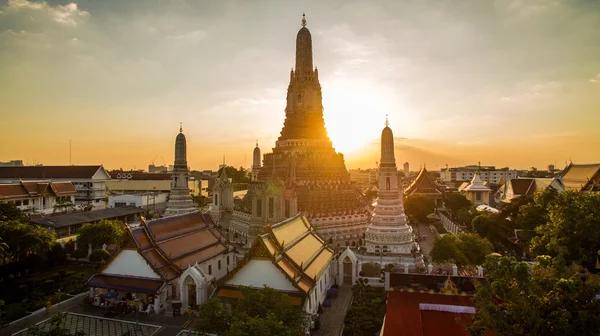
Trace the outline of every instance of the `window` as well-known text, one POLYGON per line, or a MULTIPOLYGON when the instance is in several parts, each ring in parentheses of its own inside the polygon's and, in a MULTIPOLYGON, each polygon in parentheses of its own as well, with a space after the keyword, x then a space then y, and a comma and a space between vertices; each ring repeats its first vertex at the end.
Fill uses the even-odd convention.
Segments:
POLYGON ((208 265, 208 274, 211 275, 212 275, 212 265, 208 265))
POLYGON ((229 264, 230 266, 230 256, 227 256, 226 261, 228 266, 229 264))
POLYGON ((221 270, 221 260, 219 260, 218 263, 218 270, 221 270))
POLYGON ((285 217, 288 218, 290 217, 290 202, 289 200, 285 200, 285 217))
POLYGON ((127 205, 126 202, 115 202, 114 208, 115 207, 125 207, 127 205))
POLYGON ((256 216, 258 217, 262 217, 262 200, 260 199, 259 198, 256 202, 256 216))
POLYGON ((269 218, 273 218, 274 216, 274 199, 275 198, 271 197, 269 199, 269 210, 268 208, 269 214, 269 218))
POLYGON ((22 205, 22 201, 21 200, 17 200, 16 202, 15 200, 15 205, 17 206, 21 206, 22 205))
POLYGON ((218 200, 218 194, 214 194, 215 207, 216 206, 218 206, 219 205, 218 200))
POLYGON ((481 193, 477 192, 476 193, 476 201, 481 201, 482 196, 481 193))
POLYGON ((24 206, 29 205, 29 200, 23 200, 22 203, 22 205, 26 205, 24 206))

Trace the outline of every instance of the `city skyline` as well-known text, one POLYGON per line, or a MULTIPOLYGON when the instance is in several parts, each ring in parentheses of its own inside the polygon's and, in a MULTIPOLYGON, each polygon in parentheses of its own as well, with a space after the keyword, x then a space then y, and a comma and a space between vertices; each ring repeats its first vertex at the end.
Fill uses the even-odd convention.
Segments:
POLYGON ((379 137, 387 113, 395 133, 397 162, 410 162, 412 171, 424 163, 431 170, 477 163, 522 169, 553 164, 560 169, 569 161, 580 163, 597 162, 600 157, 589 149, 600 143, 597 132, 600 86, 600 46, 593 42, 600 39, 599 3, 579 1, 426 2, 382 2, 374 6, 353 1, 282 6, 278 2, 191 4, 181 1, 168 3, 61 1, 41 2, 10 0, 0 5, 0 39, 5 46, 0 54, 0 71, 9 75, 0 78, 0 96, 5 124, 0 141, 11 144, 0 153, 0 161, 20 159, 46 164, 69 164, 71 142, 73 164, 102 164, 109 169, 146 169, 154 158, 172 165, 174 139, 181 121, 188 141, 188 163, 192 169, 214 169, 224 160, 232 166, 249 166, 256 138, 264 153, 273 147, 283 124, 286 86, 294 58, 294 38, 304 11, 313 35, 315 65, 319 67, 326 127, 335 148, 345 155, 347 168, 372 168, 378 159, 379 137))

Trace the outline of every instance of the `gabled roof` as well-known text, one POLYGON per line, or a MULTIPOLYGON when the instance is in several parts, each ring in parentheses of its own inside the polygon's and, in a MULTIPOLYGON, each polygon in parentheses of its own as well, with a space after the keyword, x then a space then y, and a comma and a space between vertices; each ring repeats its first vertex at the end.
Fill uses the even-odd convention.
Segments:
POLYGON ((49 179, 56 178, 67 179, 71 178, 76 179, 85 179, 87 178, 91 179, 100 169, 105 170, 101 165, 95 165, 91 166, 16 166, 0 167, 0 178, 21 179, 49 179))
POLYGON ((151 266, 163 279, 168 280, 174 279, 189 267, 202 262, 215 256, 228 251, 228 244, 226 238, 216 229, 210 215, 198 211, 149 221, 143 220, 141 226, 128 230, 136 245, 138 250, 151 266))
POLYGON ((26 182, 21 181, 18 183, 0 184, 0 200, 4 200, 34 197, 51 193, 57 196, 72 196, 77 194, 76 190, 71 182, 38 182, 34 181, 26 182))
POLYGON ((44 226, 56 228, 64 227, 76 224, 81 224, 95 222, 104 219, 110 219, 130 215, 140 214, 145 212, 144 208, 130 207, 118 207, 116 208, 110 208, 93 211, 80 212, 68 214, 38 218, 30 220, 33 223, 44 226))
POLYGON ((544 189, 551 186, 560 192, 565 190, 561 180, 557 178, 515 178, 509 180, 500 187, 495 196, 497 200, 507 203, 511 202, 515 198, 526 195, 532 195, 536 192, 544 189))
POLYGON ((467 191, 475 192, 479 191, 483 192, 487 191, 491 191, 491 189, 484 184, 480 177, 478 172, 476 172, 473 177, 473 178, 469 184, 460 191, 469 192, 467 191))
POLYGON ((435 196, 441 196, 442 193, 436 183, 433 181, 426 168, 422 168, 415 180, 411 184, 408 188, 405 189, 405 195, 420 194, 435 196))
MULTIPOLYGON (((250 252, 240 264, 230 273, 230 277, 234 277, 237 272, 248 264, 250 260, 255 259, 269 260, 283 273, 290 283, 304 295, 308 294, 315 284, 317 280, 326 269, 333 257, 333 250, 327 246, 324 240, 318 236, 306 217, 300 215, 296 216, 273 225, 267 225, 266 232, 258 236, 250 252)), ((241 284, 238 278, 235 283, 241 284)))
POLYGON ((571 163, 566 167, 561 175, 562 181, 566 190, 585 191, 600 191, 600 164, 575 164, 571 163))

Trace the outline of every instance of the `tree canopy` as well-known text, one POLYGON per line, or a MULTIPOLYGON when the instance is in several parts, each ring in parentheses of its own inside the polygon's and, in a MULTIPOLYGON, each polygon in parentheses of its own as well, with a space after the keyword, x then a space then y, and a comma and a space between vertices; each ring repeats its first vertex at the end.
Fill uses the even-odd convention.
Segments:
POLYGON ((453 192, 446 195, 445 201, 445 205, 451 212, 455 217, 461 209, 468 209, 472 207, 472 203, 463 195, 459 193, 453 192))
POLYGON ((481 335, 486 328, 498 335, 510 336, 525 335, 597 335, 600 328, 600 305, 595 298, 600 289, 597 285, 584 285, 580 268, 575 265, 567 267, 562 259, 552 259, 548 256, 541 256, 536 259, 537 263, 531 270, 528 263, 518 261, 512 257, 489 256, 485 264, 485 281, 476 285, 477 291, 472 301, 478 313, 473 316, 473 324, 469 331, 473 335, 481 335))
POLYGON ((433 212, 435 208, 435 202, 430 196, 417 194, 408 196, 404 204, 406 213, 408 216, 421 222, 427 221, 427 216, 433 212))
POLYGON ((102 220, 95 224, 86 224, 81 227, 78 232, 77 243, 83 248, 87 248, 88 244, 92 244, 92 248, 96 249, 101 248, 103 244, 113 244, 120 245, 123 241, 125 237, 126 231, 125 225, 121 221, 113 220, 102 220))
MULTIPOLYGON (((242 167, 238 169, 232 166, 225 166, 227 176, 232 179, 233 184, 234 183, 246 183, 250 182, 250 179, 249 172, 246 168, 242 167)), ((222 172, 223 168, 222 166, 218 171, 218 176, 220 176, 222 172)))
POLYGON ((564 192, 548 203, 547 216, 547 223, 535 229, 537 236, 532 239, 531 246, 533 251, 538 254, 547 254, 553 256, 559 256, 565 259, 567 263, 574 262, 590 268, 594 266, 598 250, 600 246, 600 203, 600 194, 575 192, 564 192))
POLYGON ((449 262, 453 262, 459 266, 472 265, 482 265, 485 261, 486 256, 493 252, 493 245, 486 239, 481 237, 476 234, 466 233, 460 233, 456 235, 446 235, 441 238, 436 240, 430 253, 432 261, 440 263, 449 262))
POLYGON ((52 246, 56 238, 55 234, 40 226, 31 224, 26 224, 13 220, 7 221, 0 221, 0 239, 5 245, 4 250, 5 260, 8 262, 17 262, 25 259, 28 255, 33 254, 44 256, 52 246))
POLYGON ((212 298, 199 307, 198 317, 194 320, 194 329, 202 334, 211 333, 220 336, 248 336, 253 335, 270 336, 281 335, 296 336, 301 334, 308 326, 308 316, 298 307, 293 306, 288 295, 271 288, 255 289, 242 287, 243 298, 238 300, 232 309, 228 308, 226 304, 216 298, 212 298))
POLYGON ((28 220, 27 216, 20 210, 19 210, 14 203, 0 202, 0 221, 7 221, 12 220, 24 222, 28 220))

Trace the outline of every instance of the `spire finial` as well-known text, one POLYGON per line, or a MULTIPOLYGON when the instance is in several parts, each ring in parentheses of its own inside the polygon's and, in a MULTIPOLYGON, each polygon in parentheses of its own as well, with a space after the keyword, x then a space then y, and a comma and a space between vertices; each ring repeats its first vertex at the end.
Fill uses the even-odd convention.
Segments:
POLYGON ((256 138, 256 147, 258 147, 258 140, 256 138))
POLYGON ((182 122, 180 122, 180 133, 182 133, 182 122))
POLYGON ((385 125, 387 128, 389 125, 388 114, 386 114, 386 118, 385 125))
POLYGON ((306 22, 305 13, 303 13, 302 18, 302 27, 305 27, 306 26, 306 22))

